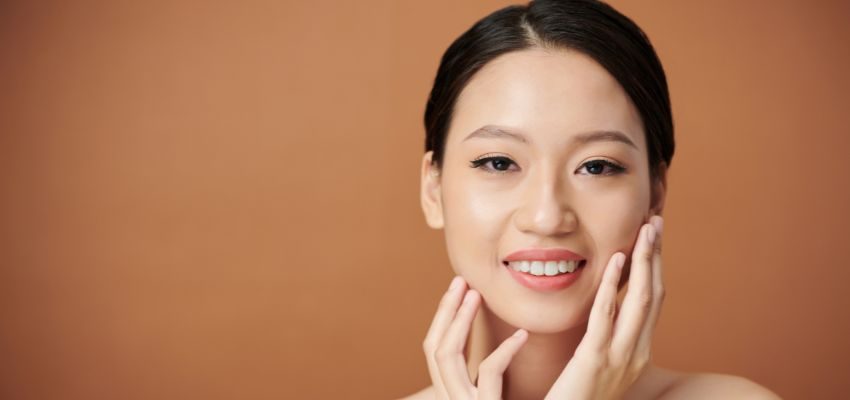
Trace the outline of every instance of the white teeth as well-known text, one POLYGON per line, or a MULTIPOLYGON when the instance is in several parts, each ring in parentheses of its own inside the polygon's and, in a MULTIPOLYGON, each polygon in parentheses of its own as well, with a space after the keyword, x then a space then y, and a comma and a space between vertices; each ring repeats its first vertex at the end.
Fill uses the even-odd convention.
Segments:
POLYGON ((508 263, 508 265, 512 270, 531 274, 537 276, 552 276, 561 274, 574 272, 577 268, 579 261, 575 260, 545 261, 530 261, 524 260, 522 261, 513 261, 508 263))
POLYGON ((530 272, 532 275, 541 276, 544 274, 544 262, 540 261, 532 261, 530 267, 530 272))

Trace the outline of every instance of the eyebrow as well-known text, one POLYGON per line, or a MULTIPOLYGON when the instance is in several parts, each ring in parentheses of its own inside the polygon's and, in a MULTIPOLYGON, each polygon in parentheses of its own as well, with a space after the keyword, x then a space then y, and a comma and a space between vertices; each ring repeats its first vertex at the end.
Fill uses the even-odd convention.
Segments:
POLYGON ((463 141, 478 137, 481 138, 509 138, 524 143, 529 143, 524 134, 512 132, 510 128, 491 125, 485 125, 469 134, 463 141))
MULTIPOLYGON (((574 137, 572 141, 580 145, 585 145, 592 142, 609 141, 620 142, 637 149, 635 143, 626 135, 620 131, 612 130, 598 130, 583 133, 574 137)), ((521 133, 513 131, 511 128, 492 125, 485 125, 469 134, 463 141, 473 138, 506 138, 518 141, 524 143, 529 143, 529 139, 521 133)))

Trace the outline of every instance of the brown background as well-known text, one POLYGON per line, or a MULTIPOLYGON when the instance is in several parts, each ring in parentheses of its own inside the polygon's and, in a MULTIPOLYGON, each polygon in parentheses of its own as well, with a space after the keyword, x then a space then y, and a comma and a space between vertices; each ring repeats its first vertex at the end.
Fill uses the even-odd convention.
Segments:
MULTIPOLYGON (((427 229, 418 203, 418 170, 423 144, 422 112, 441 53, 456 36, 505 1, 245 1, 225 3, 181 1, 1 2, 0 13, 0 399, 156 399, 389 398, 409 393, 429 383, 420 346, 438 299, 451 277, 440 232, 427 229)), ((743 374, 790 398, 836 398, 850 392, 850 331, 847 254, 850 194, 850 24, 850 3, 841 1, 699 2, 622 0, 612 3, 639 23, 651 37, 668 72, 679 144, 670 177, 665 258, 669 295, 655 341, 657 363, 673 368, 743 374)))

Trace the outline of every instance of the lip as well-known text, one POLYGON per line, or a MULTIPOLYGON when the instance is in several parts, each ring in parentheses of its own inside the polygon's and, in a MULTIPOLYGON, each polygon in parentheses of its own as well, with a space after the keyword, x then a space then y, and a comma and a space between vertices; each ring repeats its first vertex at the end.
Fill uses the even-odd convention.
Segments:
POLYGON ((532 248, 528 249, 522 249, 509 254, 503 261, 505 267, 514 279, 522 285, 530 289, 538 291, 549 292, 562 290, 570 286, 577 280, 584 269, 586 262, 582 256, 571 251, 561 248, 532 248), (512 261, 526 261, 556 261, 565 260, 569 261, 573 260, 581 262, 580 266, 572 273, 560 274, 553 276, 538 276, 511 269, 507 264, 512 261))
POLYGON ((505 267, 510 274, 517 282, 526 287, 533 290, 547 292, 557 291, 565 289, 573 284, 577 280, 584 269, 585 262, 572 273, 554 275, 556 276, 536 276, 531 274, 513 270, 509 267, 505 267))
POLYGON ((568 250, 561 248, 531 248, 529 249, 522 249, 509 254, 505 257, 504 262, 519 261, 527 260, 530 261, 547 261, 574 260, 579 261, 585 259, 582 256, 568 250))

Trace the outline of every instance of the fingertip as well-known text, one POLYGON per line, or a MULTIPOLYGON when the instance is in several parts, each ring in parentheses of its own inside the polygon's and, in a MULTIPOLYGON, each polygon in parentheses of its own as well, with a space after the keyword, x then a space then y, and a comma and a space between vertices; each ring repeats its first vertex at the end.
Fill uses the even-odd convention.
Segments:
POLYGON ((652 219, 652 223, 658 235, 662 234, 663 228, 663 217, 660 215, 654 215, 652 219))
POLYGON ((611 257, 608 264, 615 268, 622 268, 625 262, 626 258, 625 253, 619 251, 614 253, 611 257))
POLYGON ((618 252, 616 255, 615 266, 618 268, 622 269, 625 263, 626 259, 626 255, 622 252, 618 252))
POLYGON ((513 335, 514 338, 523 339, 524 339, 527 337, 528 333, 526 330, 522 329, 518 329, 513 335))
POLYGON ((468 289, 465 294, 463 302, 466 303, 472 303, 478 301, 481 297, 479 292, 478 292, 474 289, 468 289))
POLYGON ((646 239, 647 239, 647 243, 651 246, 654 244, 656 233, 654 225, 650 224, 648 224, 645 229, 646 239))

